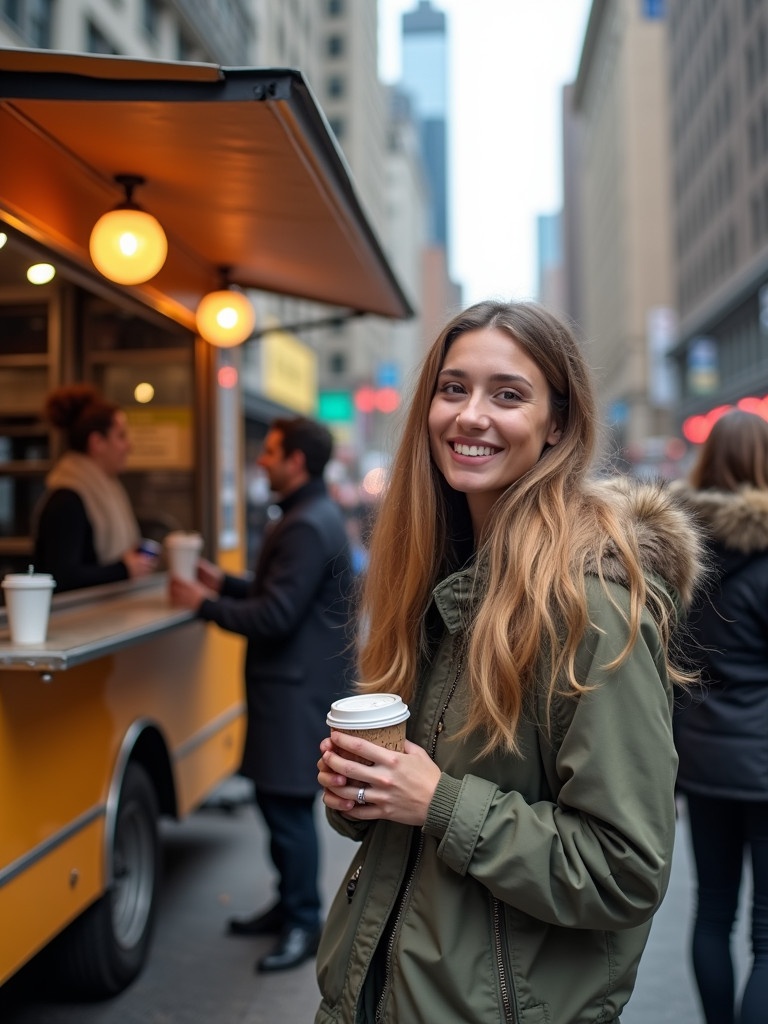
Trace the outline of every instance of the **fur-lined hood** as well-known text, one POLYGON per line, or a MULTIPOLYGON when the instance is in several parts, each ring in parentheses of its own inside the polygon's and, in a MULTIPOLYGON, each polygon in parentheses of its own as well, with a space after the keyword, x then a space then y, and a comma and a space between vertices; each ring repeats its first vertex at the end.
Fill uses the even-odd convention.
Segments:
MULTIPOLYGON (((677 493, 664 480, 640 481, 629 477, 618 476, 598 481, 591 485, 596 496, 609 501, 615 509, 620 520, 626 527, 627 535, 635 536, 645 574, 658 576, 676 596, 683 608, 690 608, 697 585, 703 575, 705 563, 702 537, 691 512, 677 493)), ((627 579, 624 564, 611 546, 601 560, 601 574, 606 580, 626 585, 627 579)), ((597 573, 597 564, 586 565, 588 571, 597 573)))
POLYGON ((674 489, 692 510, 696 518, 709 537, 726 549, 745 555, 752 555, 768 550, 768 490, 744 487, 735 492, 716 490, 694 490, 679 483, 674 489))

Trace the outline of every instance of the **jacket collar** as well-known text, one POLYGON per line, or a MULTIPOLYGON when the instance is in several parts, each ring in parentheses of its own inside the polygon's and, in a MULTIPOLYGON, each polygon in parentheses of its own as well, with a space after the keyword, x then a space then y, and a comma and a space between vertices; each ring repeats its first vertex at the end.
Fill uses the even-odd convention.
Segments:
POLYGON ((284 514, 297 505, 310 498, 327 494, 324 480, 320 477, 310 479, 310 480, 285 497, 277 503, 282 510, 284 514))
POLYGON ((715 490, 694 490, 678 484, 678 490, 710 537, 727 550, 750 555, 768 550, 768 490, 744 487, 735 492, 715 490))
POLYGON ((475 602, 474 598, 481 581, 481 576, 476 565, 452 574, 437 585, 433 592, 433 600, 450 634, 458 633, 468 622, 475 602))
MULTIPOLYGON (((701 575, 703 562, 701 538, 690 513, 680 495, 673 492, 665 481, 637 481, 627 477, 617 477, 589 483, 587 493, 611 502, 629 541, 636 545, 647 582, 653 590, 664 589, 673 600, 678 611, 689 606, 701 575)), ((433 591, 433 600, 450 634, 457 632, 471 620, 473 607, 484 591, 484 573, 481 565, 474 564, 442 580, 433 591)), ((591 575, 600 575, 607 581, 627 586, 628 578, 624 564, 613 545, 608 544, 599 557, 597 543, 591 557, 586 560, 585 571, 591 575)), ((649 600, 649 610, 654 613, 654 602, 649 600)))

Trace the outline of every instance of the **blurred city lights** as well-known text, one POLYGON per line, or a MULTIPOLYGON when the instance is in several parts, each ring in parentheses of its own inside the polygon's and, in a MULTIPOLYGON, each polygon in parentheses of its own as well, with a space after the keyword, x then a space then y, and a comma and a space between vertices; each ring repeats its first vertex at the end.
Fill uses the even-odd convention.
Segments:
POLYGON ((380 466, 370 470, 365 474, 361 483, 361 488, 367 496, 377 498, 381 496, 386 486, 386 471, 380 466))
POLYGON ((761 398, 754 396, 747 396, 738 400, 735 406, 729 404, 717 406, 705 413, 689 417, 683 422, 682 432, 687 441, 693 444, 700 444, 706 441, 715 422, 720 418, 735 408, 755 414, 768 421, 768 395, 761 398))
POLYGON ((31 284, 40 285, 50 282, 54 277, 56 272, 54 266, 48 263, 39 263, 31 265, 28 269, 26 275, 28 280, 31 284))
POLYGON ((230 365, 225 365, 220 367, 217 373, 217 380, 220 387, 227 389, 233 388, 237 385, 238 377, 238 372, 236 368, 230 365))

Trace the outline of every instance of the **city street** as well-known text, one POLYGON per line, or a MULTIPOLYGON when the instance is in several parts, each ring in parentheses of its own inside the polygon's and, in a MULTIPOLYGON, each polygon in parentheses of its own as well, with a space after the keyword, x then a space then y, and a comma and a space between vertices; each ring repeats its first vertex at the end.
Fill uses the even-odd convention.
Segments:
MULTIPOLYGON (((248 912, 267 903, 270 897, 270 875, 265 862, 265 833, 252 808, 236 802, 246 792, 240 780, 234 780, 220 791, 224 806, 203 809, 182 825, 163 825, 166 856, 165 886, 154 947, 148 967, 131 988, 113 1000, 98 1004, 51 1002, 43 972, 36 963, 6 986, 0 995, 0 1019, 5 1024, 218 1024, 311 1024, 318 999, 312 961, 293 971, 271 975, 254 974, 253 963, 268 947, 270 939, 238 940, 224 935, 224 922, 231 913, 248 912)), ((670 892, 656 918, 635 993, 621 1020, 627 1024, 701 1024, 686 957, 691 893, 691 876, 684 822, 681 822, 670 892)), ((323 821, 324 863, 324 891, 329 899, 351 858, 352 845, 331 832, 323 821)), ((745 921, 741 920, 737 945, 741 965, 746 964, 745 921)))

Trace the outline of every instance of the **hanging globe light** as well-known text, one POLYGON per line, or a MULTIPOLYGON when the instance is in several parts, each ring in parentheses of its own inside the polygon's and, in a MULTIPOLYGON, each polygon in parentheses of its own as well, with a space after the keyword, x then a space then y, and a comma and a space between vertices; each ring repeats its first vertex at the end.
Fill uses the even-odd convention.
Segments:
POLYGON ((243 292, 230 286, 207 294, 201 299, 196 312, 196 321, 198 332, 203 339, 218 347, 232 347, 242 343, 249 337, 254 327, 256 317, 254 307, 243 292))
POLYGON ((91 258, 97 270, 108 279, 120 284, 136 284, 145 282, 155 276, 165 263, 168 247, 165 232, 157 219, 132 201, 134 187, 144 184, 145 179, 135 175, 116 175, 114 180, 124 187, 126 196, 125 201, 101 216, 92 229, 89 246, 91 258))

